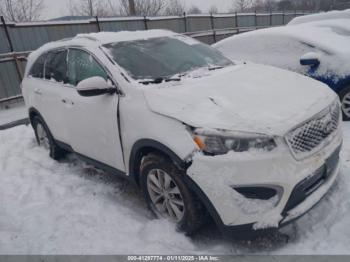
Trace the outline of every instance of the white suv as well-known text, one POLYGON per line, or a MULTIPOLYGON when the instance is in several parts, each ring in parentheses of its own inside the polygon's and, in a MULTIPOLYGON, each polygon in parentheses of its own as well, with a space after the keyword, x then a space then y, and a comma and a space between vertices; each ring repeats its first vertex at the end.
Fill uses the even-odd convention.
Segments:
POLYGON ((45 45, 30 55, 22 85, 25 100, 38 143, 49 150, 52 158, 58 159, 68 152, 74 152, 87 162, 116 175, 121 175, 136 183, 144 193, 147 202, 156 215, 168 217, 176 223, 179 229, 191 233, 198 228, 209 214, 224 233, 240 237, 253 233, 278 228, 309 210, 328 190, 336 179, 339 169, 339 152, 342 144, 341 117, 338 97, 322 83, 294 73, 271 67, 244 63, 234 63, 210 47, 190 38, 169 31, 153 30, 140 32, 101 33, 82 35, 45 45))

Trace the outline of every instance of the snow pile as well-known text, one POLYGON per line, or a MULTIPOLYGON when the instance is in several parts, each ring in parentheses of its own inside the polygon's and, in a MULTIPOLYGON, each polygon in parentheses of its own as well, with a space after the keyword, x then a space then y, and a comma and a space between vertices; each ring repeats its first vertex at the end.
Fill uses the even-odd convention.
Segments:
POLYGON ((335 75, 339 78, 347 77, 350 73, 350 19, 336 19, 314 22, 305 24, 264 29, 245 33, 225 39, 214 45, 217 48, 228 57, 235 60, 250 61, 257 63, 272 65, 305 74, 309 69, 309 66, 300 66, 300 58, 307 53, 312 52, 318 53, 320 58, 321 63, 314 75, 329 77, 335 75))
POLYGON ((350 9, 342 11, 334 11, 326 12, 315 14, 313 14, 302 16, 297 17, 288 23, 288 25, 295 25, 307 23, 317 21, 327 20, 334 19, 341 19, 346 18, 350 19, 350 9))

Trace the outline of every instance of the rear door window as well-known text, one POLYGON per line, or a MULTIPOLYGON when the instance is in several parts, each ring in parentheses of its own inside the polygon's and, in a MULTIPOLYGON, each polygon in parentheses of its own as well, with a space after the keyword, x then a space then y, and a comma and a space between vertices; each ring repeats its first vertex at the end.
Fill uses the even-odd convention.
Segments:
POLYGON ((45 75, 45 79, 55 81, 57 82, 68 83, 67 72, 67 51, 65 50, 61 50, 59 51, 49 52, 49 53, 46 60, 44 73, 45 75))

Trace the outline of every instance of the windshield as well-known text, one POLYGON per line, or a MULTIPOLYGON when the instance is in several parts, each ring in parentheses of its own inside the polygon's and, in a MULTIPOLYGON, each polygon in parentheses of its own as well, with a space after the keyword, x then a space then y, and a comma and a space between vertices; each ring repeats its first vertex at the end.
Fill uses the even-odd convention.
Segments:
POLYGON ((129 41, 115 43, 104 45, 109 51, 116 63, 125 69, 136 80, 151 79, 167 78, 199 68, 206 67, 209 69, 215 69, 231 65, 234 63, 226 58, 218 51, 193 39, 183 36, 176 36, 172 37, 168 37, 154 38, 145 40, 129 41))

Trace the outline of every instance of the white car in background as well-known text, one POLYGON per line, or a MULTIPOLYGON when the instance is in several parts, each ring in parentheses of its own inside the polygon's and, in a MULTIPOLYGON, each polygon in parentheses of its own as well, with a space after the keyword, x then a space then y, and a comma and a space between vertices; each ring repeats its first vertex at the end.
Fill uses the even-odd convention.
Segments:
MULTIPOLYGON (((350 120, 350 11, 326 14, 312 15, 303 17, 299 17, 291 21, 290 25, 286 26, 264 29, 245 33, 225 39, 213 46, 219 50, 228 57, 235 60, 249 61, 262 64, 270 65, 300 73, 311 77, 325 83, 338 94, 342 102, 343 116, 344 120, 350 120), (341 17, 338 19, 334 19, 335 16, 341 17)), ((283 99, 289 99, 286 95, 283 99)))
POLYGON ((334 11, 324 12, 306 15, 297 17, 288 23, 288 25, 298 25, 307 23, 312 22, 328 20, 341 19, 350 19, 350 9, 346 9, 348 10, 338 11, 334 11))
POLYGON ((156 215, 168 218, 176 223, 179 229, 191 234, 201 225, 207 213, 211 216, 223 233, 241 237, 284 225, 304 213, 317 203, 333 184, 339 172, 339 153, 342 143, 339 98, 324 85, 304 76, 275 68, 251 64, 235 64, 214 49, 195 40, 169 31, 151 30, 152 31, 90 34, 47 44, 30 54, 22 86, 29 115, 39 145, 49 150, 51 157, 58 159, 68 152, 73 152, 87 162, 111 173, 130 179, 143 191, 147 202, 156 215))

